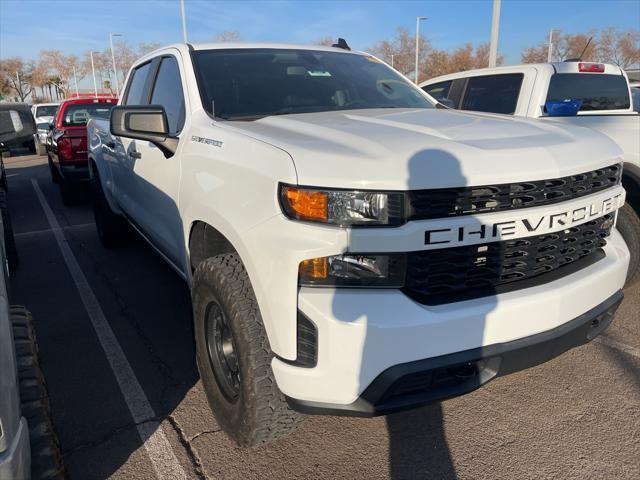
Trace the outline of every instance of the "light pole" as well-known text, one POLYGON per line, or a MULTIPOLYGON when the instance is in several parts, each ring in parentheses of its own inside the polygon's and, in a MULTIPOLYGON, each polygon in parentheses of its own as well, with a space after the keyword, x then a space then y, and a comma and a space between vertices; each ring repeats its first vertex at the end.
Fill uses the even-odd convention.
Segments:
POLYGON ((73 68, 74 77, 75 89, 76 93, 76 97, 79 98, 78 83, 76 69, 75 65, 73 68))
POLYGON ((97 99, 98 92, 97 94, 97 87, 95 75, 94 61, 93 56, 93 51, 90 51, 91 64, 92 68, 92 74, 94 86, 94 94, 97 99))
POLYGON ((119 96, 119 84, 114 53, 113 42, 113 37, 117 36, 122 37, 122 34, 116 33, 110 33, 109 36, 111 53, 112 59, 113 69, 115 80, 116 92, 118 98, 119 96))
POLYGON ((418 71, 419 65, 419 49, 420 33, 419 35, 420 21, 422 20, 426 20, 429 18, 427 17, 416 16, 416 36, 415 59, 415 80, 416 86, 419 82, 419 75, 418 71))
POLYGON ((392 54, 391 57, 391 67, 394 68, 394 54, 392 54))
POLYGON ((180 0, 181 11, 182 21, 183 39, 184 43, 188 43, 186 25, 185 9, 184 0, 180 0))
POLYGON ((548 53, 547 60, 548 63, 551 63, 553 58, 552 59, 553 43, 553 29, 551 29, 549 33, 548 53))
POLYGON ((493 68, 496 66, 497 56, 498 37, 499 27, 500 12, 501 0, 494 0, 493 5, 493 10, 491 32, 491 36, 489 56, 489 68, 493 68))

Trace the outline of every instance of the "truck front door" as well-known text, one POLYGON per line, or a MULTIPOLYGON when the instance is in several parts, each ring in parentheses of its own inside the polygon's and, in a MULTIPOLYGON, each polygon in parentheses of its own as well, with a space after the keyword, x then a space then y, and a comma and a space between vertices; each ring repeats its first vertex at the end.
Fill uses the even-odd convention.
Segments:
MULTIPOLYGON (((185 248, 181 219, 178 209, 178 198, 181 167, 178 155, 168 158, 152 143, 139 140, 123 139, 123 146, 128 155, 121 157, 119 165, 121 176, 115 181, 122 190, 119 196, 126 200, 122 207, 134 225, 145 234, 158 250, 180 269, 184 269, 185 248)), ((145 92, 141 95, 139 104, 162 105, 166 111, 171 135, 179 136, 185 121, 185 100, 178 61, 173 55, 164 55, 150 62, 149 78, 145 81, 145 92)), ((136 84, 134 76, 132 87, 136 84)), ((127 101, 127 105, 135 104, 127 101)))

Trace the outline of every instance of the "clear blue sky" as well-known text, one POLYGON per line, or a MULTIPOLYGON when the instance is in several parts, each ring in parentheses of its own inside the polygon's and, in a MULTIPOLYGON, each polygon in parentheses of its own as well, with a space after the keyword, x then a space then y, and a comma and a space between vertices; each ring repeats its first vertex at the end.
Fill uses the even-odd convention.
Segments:
MULTIPOLYGON (((475 44, 489 40, 492 6, 492 0, 398 0, 342 1, 280 0, 244 1, 186 0, 187 24, 190 42, 211 41, 215 34, 227 30, 237 30, 244 40, 307 43, 324 36, 345 37, 353 48, 365 49, 380 40, 392 37, 398 25, 414 31, 416 15, 431 17, 421 28, 436 49, 451 49, 470 41, 475 44)), ((179 0, 0 0, 0 58, 19 55, 33 60, 41 49, 55 49, 78 54, 88 50, 102 50, 108 47, 108 32, 121 32, 129 43, 149 42, 170 43, 182 41, 179 0)), ((640 0, 502 0, 499 52, 505 55, 506 63, 518 63, 522 49, 545 39, 551 27, 575 33, 612 25, 620 29, 640 28, 640 0)))

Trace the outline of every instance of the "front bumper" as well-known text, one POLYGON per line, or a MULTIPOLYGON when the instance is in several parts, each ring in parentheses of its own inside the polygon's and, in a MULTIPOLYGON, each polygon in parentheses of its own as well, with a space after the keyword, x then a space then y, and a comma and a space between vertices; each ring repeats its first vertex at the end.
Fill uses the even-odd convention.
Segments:
POLYGON ((288 404, 295 410, 309 414, 364 416, 382 415, 420 406, 471 392, 495 378, 541 364, 573 348, 591 341, 610 325, 615 313, 623 298, 623 294, 620 290, 604 302, 569 322, 551 330, 520 339, 394 366, 382 372, 353 403, 344 405, 298 400, 287 397, 288 404))
MULTIPOLYGON (((624 283, 630 254, 619 233, 614 228, 604 248, 605 257, 578 271, 546 283, 523 289, 481 298, 434 306, 421 305, 397 290, 301 288, 298 294, 298 308, 317 328, 317 364, 312 368, 304 368, 280 358, 273 358, 272 367, 279 387, 295 409, 310 411, 318 405, 320 410, 365 415, 387 412, 380 389, 389 383, 378 383, 384 372, 395 372, 394 367, 406 365, 421 365, 420 369, 429 369, 432 361, 447 359, 452 366, 502 354, 497 346, 510 345, 509 351, 522 340, 555 331, 600 308, 621 289, 624 283), (362 408, 362 399, 370 404, 362 408), (477 352, 492 352, 481 356, 477 352)), ((509 365, 517 365, 509 354, 509 361, 496 366, 494 360, 486 367, 502 374, 517 369, 509 365)), ((434 399, 461 394, 474 388, 458 386, 460 393, 438 394, 434 399)), ((413 398, 398 408, 408 408, 425 402, 413 398)), ((482 376, 474 381, 480 385, 486 381, 487 369, 482 376)))

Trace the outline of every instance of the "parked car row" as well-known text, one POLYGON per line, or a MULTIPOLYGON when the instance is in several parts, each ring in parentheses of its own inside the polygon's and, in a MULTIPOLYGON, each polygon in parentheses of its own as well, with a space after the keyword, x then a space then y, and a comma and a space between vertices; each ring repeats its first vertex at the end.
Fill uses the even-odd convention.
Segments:
POLYGON ((52 425, 48 395, 38 358, 38 351, 31 313, 26 308, 19 306, 11 306, 8 281, 10 272, 14 272, 18 267, 18 257, 7 200, 9 187, 4 168, 3 157, 9 150, 5 142, 24 141, 31 138, 35 131, 35 123, 26 104, 0 104, 0 347, 0 480, 63 480, 64 472, 59 444, 52 425))
POLYGON ((616 142, 623 150, 624 168, 622 182, 627 194, 626 203, 618 214, 617 225, 631 252, 631 259, 627 281, 628 285, 640 281, 640 117, 637 106, 639 89, 629 84, 626 74, 620 67, 613 65, 576 61, 552 63, 517 65, 466 71, 434 78, 424 82, 420 86, 427 93, 448 107, 461 110, 509 115, 522 118, 532 118, 540 121, 583 126, 603 133, 616 142))

